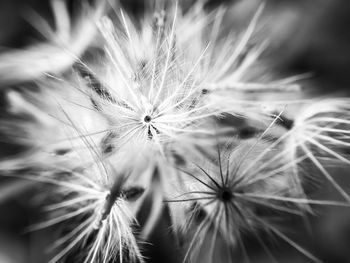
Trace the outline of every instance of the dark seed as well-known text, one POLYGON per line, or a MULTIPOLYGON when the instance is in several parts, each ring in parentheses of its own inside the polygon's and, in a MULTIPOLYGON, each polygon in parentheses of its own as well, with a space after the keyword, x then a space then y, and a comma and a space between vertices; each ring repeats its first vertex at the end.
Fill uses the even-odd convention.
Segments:
POLYGON ((229 190, 231 189, 221 189, 218 194, 218 197, 221 201, 226 202, 231 201, 234 196, 234 194, 229 190))
POLYGON ((144 192, 144 188, 140 187, 131 187, 131 188, 123 190, 122 193, 125 199, 130 201, 134 201, 138 199, 144 192))
POLYGON ((70 149, 59 149, 55 151, 55 154, 58 155, 64 155, 70 152, 70 149))
POLYGON ((152 120, 151 116, 147 115, 144 117, 144 122, 148 123, 152 120))

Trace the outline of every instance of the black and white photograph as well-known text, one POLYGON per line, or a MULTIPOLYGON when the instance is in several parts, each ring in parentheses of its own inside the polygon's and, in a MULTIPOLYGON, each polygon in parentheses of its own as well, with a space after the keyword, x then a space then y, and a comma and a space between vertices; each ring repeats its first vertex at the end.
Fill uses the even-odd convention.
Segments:
POLYGON ((350 263, 350 2, 343 0, 50 0, 0 0, 0 263, 350 263))

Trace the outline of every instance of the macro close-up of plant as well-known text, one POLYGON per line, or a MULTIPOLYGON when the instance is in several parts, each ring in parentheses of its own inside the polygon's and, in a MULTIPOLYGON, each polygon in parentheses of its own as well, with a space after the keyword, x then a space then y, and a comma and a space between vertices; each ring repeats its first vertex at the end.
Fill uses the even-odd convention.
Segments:
MULTIPOLYGON (((1 26, 0 79, 0 212, 0 263, 141 262, 256 262, 350 262, 350 181, 348 177, 350 162, 350 99, 347 89, 346 61, 337 53, 330 33, 319 25, 328 11, 334 18, 341 8, 321 1, 314 10, 314 1, 218 1, 163 0, 137 1, 87 1, 52 0, 39 4, 34 1, 24 4, 20 1, 1 4, 5 24, 1 26), (22 23, 13 20, 16 14, 22 23)), ((339 40, 339 52, 343 52, 346 45, 339 40)), ((336 27, 335 22, 329 18, 329 28, 336 27)))

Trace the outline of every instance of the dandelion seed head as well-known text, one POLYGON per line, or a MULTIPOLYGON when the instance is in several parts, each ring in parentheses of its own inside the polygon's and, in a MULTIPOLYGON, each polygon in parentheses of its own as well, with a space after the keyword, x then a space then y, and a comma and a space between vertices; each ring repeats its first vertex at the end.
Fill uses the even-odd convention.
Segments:
POLYGON ((218 198, 223 202, 227 202, 231 201, 234 197, 234 193, 232 193, 232 191, 228 188, 225 187, 221 189, 218 192, 218 198))
POLYGON ((212 238, 213 246, 220 235, 231 249, 235 248, 241 241, 243 235, 248 232, 255 236, 264 231, 269 231, 269 225, 275 226, 274 218, 281 214, 303 215, 305 207, 299 204, 306 204, 304 197, 300 192, 301 185, 297 185, 293 180, 293 164, 286 162, 285 156, 277 155, 281 149, 280 145, 272 147, 268 141, 258 140, 254 138, 238 144, 229 144, 218 151, 218 160, 210 165, 206 161, 201 164, 197 164, 186 170, 182 170, 185 176, 190 178, 186 185, 176 196, 169 199, 171 209, 179 209, 177 203, 184 205, 183 209, 191 210, 189 204, 193 204, 192 210, 185 221, 176 221, 184 224, 183 231, 187 232, 190 227, 194 228, 195 233, 190 243, 186 258, 197 253, 200 248, 193 244, 200 238, 212 238), (195 219, 200 210, 204 217, 195 219), (295 202, 286 202, 291 200, 295 202))
MULTIPOLYGON (((104 179, 106 175, 98 175, 95 169, 85 169, 81 172, 66 172, 60 175, 45 175, 33 177, 32 179, 52 186, 50 191, 55 194, 50 197, 54 201, 47 202, 47 193, 42 192, 42 196, 46 200, 44 208, 48 212, 48 219, 42 222, 31 226, 31 230, 41 229, 62 224, 67 226, 76 225, 76 227, 66 230, 53 246, 55 253, 50 262, 58 262, 69 254, 76 247, 83 247, 85 251, 85 262, 107 262, 118 257, 122 260, 123 257, 127 257, 131 262, 138 260, 143 261, 134 233, 133 227, 137 222, 126 198, 131 197, 124 193, 124 181, 123 177, 113 176, 108 179, 104 179)), ((99 169, 100 173, 107 173, 104 169, 99 169)))
POLYGON ((319 170, 321 175, 334 187, 345 200, 350 201, 349 196, 339 184, 334 179, 326 168, 322 160, 323 156, 327 158, 327 163, 339 162, 345 164, 350 164, 347 153, 343 151, 349 144, 348 128, 349 122, 349 113, 348 98, 340 99, 332 98, 311 103, 298 112, 295 118, 293 127, 281 138, 285 140, 286 151, 289 155, 289 159, 295 160, 301 156, 305 156, 319 170))
POLYGON ((99 22, 99 28, 105 42, 105 56, 101 66, 104 70, 96 75, 113 99, 109 100, 98 98, 93 99, 98 102, 102 114, 108 119, 112 129, 118 134, 113 141, 119 147, 132 141, 143 144, 148 140, 152 141, 164 152, 164 145, 171 141, 179 141, 179 137, 183 134, 207 133, 201 129, 197 129, 197 123, 206 118, 219 114, 221 110, 214 108, 204 100, 200 100, 202 96, 200 83, 196 82, 194 75, 205 54, 206 47, 195 60, 186 60, 181 47, 177 45, 177 37, 176 33, 177 19, 180 14, 175 10, 174 16, 168 23, 160 25, 156 23, 156 28, 149 36, 149 30, 152 26, 152 21, 143 21, 141 31, 137 30, 127 15, 121 11, 119 18, 122 24, 122 29, 114 27, 110 19, 105 17, 99 22), (149 59, 138 53, 139 46, 146 47, 147 53, 152 55, 149 59), (124 36, 118 39, 119 35, 124 36), (134 41, 135 37, 139 41, 134 41))

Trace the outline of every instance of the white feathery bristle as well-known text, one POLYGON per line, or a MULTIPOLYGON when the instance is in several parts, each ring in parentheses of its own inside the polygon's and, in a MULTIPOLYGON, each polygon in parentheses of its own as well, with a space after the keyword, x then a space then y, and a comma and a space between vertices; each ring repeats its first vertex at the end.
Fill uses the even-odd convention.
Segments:
POLYGON ((47 42, 34 44, 24 49, 5 52, 0 54, 0 86, 45 78, 45 73, 58 74, 67 70, 75 63, 80 60, 83 53, 94 40, 96 29, 95 23, 103 13, 104 7, 104 1, 102 1, 94 7, 90 7, 84 6, 79 16, 75 20, 71 20, 66 1, 58 0, 51 0, 55 23, 55 29, 52 29, 44 19, 32 11, 29 15, 29 20, 33 25, 37 27, 38 31, 47 38, 47 42))

